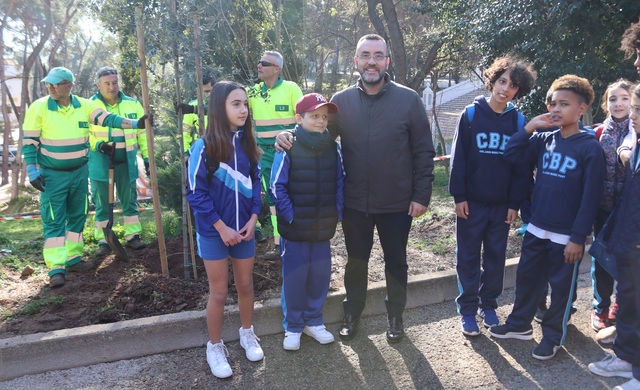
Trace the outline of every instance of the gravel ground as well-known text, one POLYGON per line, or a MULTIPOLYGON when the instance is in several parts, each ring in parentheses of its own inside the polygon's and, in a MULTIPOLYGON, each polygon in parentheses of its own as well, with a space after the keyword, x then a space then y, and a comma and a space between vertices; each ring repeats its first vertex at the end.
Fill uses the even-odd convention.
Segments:
MULTIPOLYGON (((265 336, 260 340, 267 357, 261 362, 253 363, 247 361, 237 341, 228 345, 234 376, 226 380, 216 379, 210 374, 202 348, 183 350, 135 359, 22 377, 0 384, 1 390, 42 389, 274 389, 395 389, 608 389, 627 380, 622 378, 601 378, 589 373, 586 364, 602 358, 607 351, 597 344, 589 324, 590 294, 590 277, 582 274, 577 305, 579 310, 574 316, 565 347, 551 361, 541 362, 531 357, 532 350, 541 337, 539 326, 534 325, 534 341, 493 340, 484 329, 479 337, 468 338, 461 334, 454 302, 448 302, 408 310, 404 317, 407 334, 405 341, 391 346, 385 340, 386 316, 363 318, 358 336, 350 342, 338 342, 323 346, 303 335, 301 351, 289 352, 281 349, 282 335, 265 336)), ((499 316, 503 321, 513 304, 514 290, 506 290, 500 300, 499 316)), ((339 324, 332 324, 328 328, 336 333, 339 324)))

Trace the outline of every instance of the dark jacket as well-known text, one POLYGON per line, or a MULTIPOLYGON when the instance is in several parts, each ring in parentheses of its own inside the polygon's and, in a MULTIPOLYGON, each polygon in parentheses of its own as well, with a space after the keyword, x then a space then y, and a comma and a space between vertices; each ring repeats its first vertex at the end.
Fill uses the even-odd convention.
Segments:
POLYGON ((408 211, 411 200, 428 207, 431 197, 433 176, 433 159, 435 155, 430 128, 424 105, 416 92, 392 81, 385 75, 385 84, 377 95, 366 95, 360 79, 355 85, 337 93, 330 100, 339 107, 339 111, 330 121, 330 129, 333 135, 340 136, 346 174, 345 181, 345 207, 368 213, 384 213, 408 211))
POLYGON ((638 165, 640 146, 637 141, 633 150, 627 171, 619 207, 616 213, 616 218, 612 235, 607 247, 611 247, 614 255, 622 257, 629 258, 639 261, 640 251, 640 202, 637 201, 640 197, 640 165, 638 165))
POLYGON ((583 131, 563 139, 560 129, 554 132, 534 133, 531 137, 524 131, 514 134, 509 141, 504 156, 509 162, 530 164, 537 160, 536 182, 533 188, 531 224, 547 231, 570 236, 570 241, 584 246, 586 236, 590 234, 602 194, 603 181, 605 169, 604 153, 599 143, 591 133, 583 131))
POLYGON ((456 203, 467 201, 474 201, 486 204, 508 204, 510 209, 518 210, 521 203, 529 197, 532 174, 530 164, 511 164, 503 156, 506 145, 512 135, 521 130, 517 127, 519 114, 513 104, 508 104, 504 111, 498 114, 492 110, 484 96, 479 96, 473 102, 475 108, 472 120, 470 124, 466 108, 461 115, 454 138, 451 157, 451 172, 449 186, 449 191, 456 203))
POLYGON ((328 132, 322 133, 308 132, 299 125, 295 128, 296 141, 288 153, 280 152, 276 154, 273 165, 269 190, 277 209, 278 230, 281 236, 290 241, 311 242, 328 241, 334 236, 338 220, 341 219, 343 204, 343 188, 344 172, 338 145, 330 139, 328 132))

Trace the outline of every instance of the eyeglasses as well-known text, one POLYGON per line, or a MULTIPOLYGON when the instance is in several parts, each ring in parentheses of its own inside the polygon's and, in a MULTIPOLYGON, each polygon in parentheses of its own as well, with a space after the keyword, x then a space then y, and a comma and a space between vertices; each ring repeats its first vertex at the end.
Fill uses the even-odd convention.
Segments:
POLYGON ((270 67, 275 66, 277 65, 266 61, 264 61, 260 60, 262 61, 258 61, 258 65, 262 65, 264 67, 270 67))
POLYGON ((373 57, 374 61, 379 62, 385 60, 388 56, 381 53, 377 53, 372 55, 369 53, 362 53, 356 56, 363 61, 369 61, 373 57))
POLYGON ((46 86, 58 88, 58 87, 62 87, 70 84, 72 83, 68 81, 64 81, 57 84, 47 83, 45 83, 46 86))
POLYGON ((630 115, 634 115, 632 114, 639 115, 640 117, 640 106, 634 106, 630 105, 628 109, 630 115))

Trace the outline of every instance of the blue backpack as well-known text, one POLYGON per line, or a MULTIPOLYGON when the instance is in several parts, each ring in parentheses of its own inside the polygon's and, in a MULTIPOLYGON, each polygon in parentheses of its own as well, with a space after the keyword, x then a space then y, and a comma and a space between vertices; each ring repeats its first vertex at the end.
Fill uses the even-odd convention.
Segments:
MULTIPOLYGON (((465 110, 466 112, 470 128, 474 116, 475 110, 475 106, 476 105, 473 104, 466 106, 465 110)), ((517 112, 517 128, 519 132, 524 127, 525 123, 525 118, 523 114, 519 112, 517 112)))

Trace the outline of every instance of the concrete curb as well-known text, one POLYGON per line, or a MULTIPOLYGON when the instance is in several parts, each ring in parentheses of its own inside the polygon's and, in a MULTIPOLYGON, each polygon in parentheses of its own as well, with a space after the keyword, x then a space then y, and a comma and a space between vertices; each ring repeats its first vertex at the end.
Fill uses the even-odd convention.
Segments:
MULTIPOLYGON (((21 376, 115 361, 177 350, 204 346, 208 338, 204 311, 185 312, 107 324, 95 325, 15 337, 0 340, 0 382, 21 376)), ((409 276, 407 309, 455 299, 458 294, 458 290, 455 270, 422 275, 409 276)), ((254 323, 255 332, 258 336, 282 333, 282 313, 279 298, 255 304, 254 323)), ((385 282, 376 282, 369 285, 366 307, 362 315, 368 316, 386 313, 384 301, 386 295, 385 282)), ((343 313, 341 303, 345 294, 343 289, 329 294, 324 307, 324 319, 327 324, 341 321, 343 313)), ((225 316, 222 337, 226 342, 238 340, 239 314, 236 305, 225 308, 225 316)), ((504 283, 504 288, 514 288, 518 258, 507 260, 504 283)), ((580 266, 580 273, 590 272, 591 258, 587 256, 580 266)))

